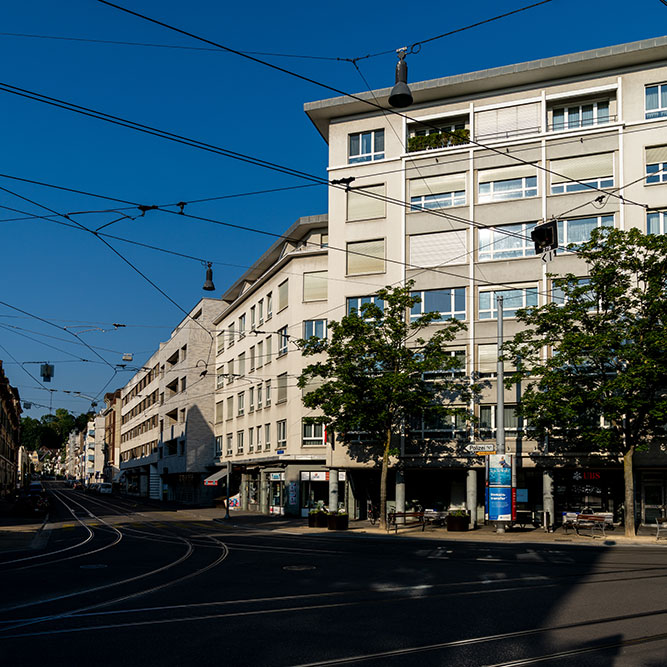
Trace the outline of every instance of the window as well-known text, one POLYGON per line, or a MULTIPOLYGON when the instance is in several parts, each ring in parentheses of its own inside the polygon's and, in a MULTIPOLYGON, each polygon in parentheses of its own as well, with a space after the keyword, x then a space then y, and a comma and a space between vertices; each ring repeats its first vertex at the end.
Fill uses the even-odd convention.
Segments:
POLYGON ((262 449, 262 426, 257 426, 256 429, 256 440, 257 450, 259 453, 262 449))
POLYGON ((224 385, 225 374, 224 371, 224 365, 220 365, 216 370, 216 389, 221 389, 224 385))
POLYGON ((541 106, 539 102, 530 103, 475 112, 475 132, 477 138, 498 139, 539 132, 541 128, 541 106))
POLYGON ((280 284, 278 288, 278 312, 279 312, 288 306, 288 280, 286 280, 280 284))
POLYGON ((657 147, 646 148, 646 153, 645 157, 646 163, 646 183, 649 184, 667 182, 667 146, 655 146, 657 147))
POLYGON ((267 320, 271 318, 272 316, 272 292, 267 293, 266 302, 266 318, 267 320))
POLYGON ((610 108, 609 101, 606 100, 578 105, 554 108, 552 113, 553 117, 552 130, 559 131, 589 127, 610 122, 610 108))
POLYGON ((384 159, 384 129, 380 129, 371 131, 349 134, 349 144, 348 161, 350 164, 384 159))
POLYGON ((647 234, 663 234, 667 233, 667 212, 652 212, 647 214, 647 234))
POLYGON ((479 171, 478 198, 479 203, 508 200, 537 196, 537 180, 535 167, 528 165, 517 166, 479 171))
POLYGON ((269 380, 265 381, 265 404, 268 408, 271 404, 271 382, 272 381, 269 380))
POLYGON ((287 373, 284 373, 277 376, 277 394, 276 403, 281 403, 287 401, 287 373))
POLYGON ((355 242, 347 243, 347 274, 353 274, 382 273, 385 271, 385 243, 384 239, 367 241, 355 242))
POLYGON ((257 312, 258 322, 260 325, 263 324, 264 318, 264 300, 262 299, 258 301, 257 308, 257 312))
POLYGON ((234 380, 234 360, 232 359, 228 362, 227 367, 227 383, 229 384, 233 382, 234 380))
POLYGON ((243 376, 245 376, 246 372, 246 353, 244 352, 238 356, 238 375, 243 376))
POLYGON ((436 209, 462 205, 466 205, 465 180, 465 173, 459 174, 443 175, 425 178, 412 179, 409 183, 410 202, 412 211, 417 211, 425 209, 436 209))
POLYGON ((449 119, 442 125, 440 121, 435 121, 438 127, 425 128, 415 125, 409 128, 408 152, 439 148, 444 148, 448 146, 462 144, 460 140, 455 142, 449 135, 454 132, 467 129, 468 120, 467 116, 463 117, 449 119), (426 137, 428 136, 432 137, 431 141, 416 140, 415 137, 426 137))
POLYGON ((321 235, 321 239, 320 244, 321 248, 328 248, 329 240, 328 234, 323 234, 321 235))
POLYGON ((467 429, 467 422, 464 416, 460 415, 446 415, 434 413, 433 411, 426 410, 421 414, 415 415, 409 421, 409 435, 411 439, 424 440, 449 440, 453 438, 455 434, 464 434, 467 429))
MULTIPOLYGON (((562 287, 558 287, 552 284, 551 295, 552 302, 558 305, 564 305, 568 300, 562 287)), ((580 298, 581 301, 586 300, 590 301, 590 306, 587 310, 597 310, 597 305, 595 295, 588 292, 580 298)), ((576 280, 576 286, 590 284, 590 278, 580 278, 576 280)))
POLYGON ((501 260, 535 256, 534 243, 529 236, 536 223, 520 223, 480 229, 478 233, 478 261, 501 260))
POLYGON ((414 235, 410 237, 410 263, 417 267, 433 267, 465 263, 467 259, 467 234, 465 230, 414 235))
MULTIPOLYGON (((496 426, 496 418, 497 414, 495 405, 491 406, 480 406, 480 419, 479 423, 480 435, 483 437, 491 437, 495 434, 496 426)), ((512 437, 516 437, 522 428, 522 419, 517 415, 516 406, 504 406, 503 417, 504 415, 504 432, 512 437)))
POLYGON ((214 457, 218 457, 222 456, 223 440, 223 436, 216 436, 215 441, 214 457))
POLYGON ((382 218, 386 216, 386 204, 385 197, 386 187, 384 183, 380 185, 369 185, 362 188, 352 188, 347 191, 347 222, 369 219, 382 218))
POLYGON ((278 357, 286 355, 288 351, 288 344, 289 336, 287 332, 289 327, 285 326, 278 330, 278 357))
POLYGON ((219 423, 223 421, 224 405, 224 401, 218 401, 220 402, 216 402, 215 413, 215 423, 219 423))
POLYGON ((249 354, 250 354, 250 371, 251 373, 255 370, 256 366, 256 350, 255 346, 251 346, 249 354))
POLYGON ((227 444, 226 451, 227 456, 231 456, 233 453, 233 434, 227 434, 226 436, 226 440, 227 444))
MULTIPOLYGON (((587 218, 563 220, 558 220, 558 229, 559 249, 567 250, 568 244, 579 244, 590 240, 591 233, 594 228, 601 227, 614 227, 614 215, 607 216, 598 216, 587 218)), ((576 252, 576 245, 570 250, 576 252)))
MULTIPOLYGON (((495 377, 497 373, 498 354, 497 351, 497 343, 477 345, 477 372, 480 377, 495 377)), ((512 361, 506 359, 504 366, 505 371, 509 371, 513 372, 517 368, 512 361)))
POLYGON ((230 323, 227 328, 228 338, 228 347, 232 347, 235 343, 235 325, 234 323, 230 323))
POLYGON ((254 438, 255 432, 254 428, 250 427, 248 433, 248 452, 253 454, 254 450, 254 438))
POLYGON ((327 299, 328 289, 328 271, 318 271, 314 272, 304 273, 303 278, 303 301, 309 301, 323 300, 327 299))
POLYGON ((238 322, 238 326, 239 340, 245 337, 246 319, 246 315, 244 314, 239 317, 238 322))
POLYGON ((303 422, 302 427, 303 436, 302 441, 302 446, 306 447, 311 446, 324 446, 326 443, 324 424, 310 423, 303 422))
POLYGON ((243 416, 245 412, 245 392, 241 392, 237 394, 237 416, 243 416))
POLYGON ((239 454, 243 453, 244 449, 244 431, 238 431, 237 434, 237 454, 239 454))
POLYGON ((180 391, 183 392, 186 390, 187 382, 186 376, 181 378, 180 387, 180 391))
POLYGON ((271 363, 272 355, 272 337, 268 336, 265 340, 265 354, 264 356, 265 360, 265 364, 271 363))
POLYGON ((322 339, 326 338, 327 332, 327 320, 323 319, 318 320, 306 320, 303 324, 303 337, 307 340, 313 336, 322 339))
POLYGON ((667 83, 647 86, 645 90, 645 106, 646 112, 645 119, 659 118, 667 116, 667 83))
POLYGON ((571 193, 585 191, 592 188, 600 188, 613 187, 614 183, 613 172, 613 153, 597 154, 551 161, 550 167, 553 172, 551 176, 551 194, 571 193))
POLYGON ((257 388, 257 408, 258 410, 262 408, 263 394, 263 384, 258 384, 256 390, 257 388))
POLYGON ((261 368, 264 364, 264 345, 263 341, 257 342, 257 362, 256 367, 261 368))
POLYGON ((479 319, 497 319, 498 314, 497 309, 497 296, 503 297, 503 319, 516 317, 516 313, 519 309, 538 305, 537 291, 537 287, 527 287, 529 288, 486 291, 479 290, 479 319))
POLYGON ((277 448, 285 448, 287 444, 287 424, 286 420, 281 420, 276 423, 277 429, 277 448))
POLYGON ((357 313, 360 317, 362 315, 361 308, 365 303, 371 303, 377 306, 380 310, 384 311, 384 302, 378 296, 368 296, 364 297, 347 298, 347 314, 357 313))
POLYGON ((451 318, 462 320, 466 318, 466 288, 452 288, 454 289, 430 290, 418 292, 412 292, 412 296, 417 296, 421 298, 421 302, 417 303, 412 307, 410 317, 411 321, 415 321, 425 313, 433 312, 440 313, 440 320, 446 320, 451 318))
POLYGON ((271 425, 269 424, 265 424, 264 429, 265 436, 264 441, 264 450, 267 451, 271 449, 271 425))
POLYGON ((224 341, 225 333, 221 332, 217 334, 216 341, 217 346, 216 347, 216 354, 219 354, 224 351, 225 347, 225 339, 224 341))
POLYGON ((229 396, 227 399, 227 420, 229 420, 233 418, 233 396, 229 396))
POLYGON ((255 391, 254 387, 250 387, 248 391, 249 397, 249 407, 248 405, 249 412, 254 412, 254 399, 255 391))
POLYGON ((255 328, 256 326, 256 306, 252 306, 250 309, 250 326, 251 330, 255 328))

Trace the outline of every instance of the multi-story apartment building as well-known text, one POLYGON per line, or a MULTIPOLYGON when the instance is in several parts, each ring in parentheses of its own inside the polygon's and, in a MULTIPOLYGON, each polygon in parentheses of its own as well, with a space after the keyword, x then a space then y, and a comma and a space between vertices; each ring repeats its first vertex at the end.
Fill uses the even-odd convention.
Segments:
POLYGON ((329 293, 332 283, 328 271, 328 236, 326 215, 299 218, 268 251, 222 295, 223 308, 217 320, 215 410, 216 462, 223 467, 208 481, 221 483, 229 462, 234 466, 233 491, 240 484, 241 507, 266 513, 305 515, 310 507, 319 501, 328 502, 330 483, 340 495, 340 502, 345 502, 345 472, 330 474, 331 458, 322 426, 303 423, 302 390, 296 386, 304 362, 295 341, 304 337, 325 336, 329 311, 329 293))
POLYGON ((205 298, 201 300, 173 331, 168 341, 161 343, 159 348, 121 391, 120 460, 123 487, 127 492, 157 499, 167 499, 193 503, 206 501, 210 494, 202 481, 214 470, 213 397, 214 384, 215 340, 212 322, 223 306, 218 299, 205 298))
MULTIPOLYGON (((536 257, 529 233, 537 222, 557 218, 561 246, 588 239, 591 229, 601 226, 635 227, 653 234, 667 232, 667 37, 410 84, 415 103, 400 113, 379 110, 362 100, 375 101, 388 108, 389 89, 310 103, 304 109, 328 145, 330 179, 353 179, 350 188, 329 188, 329 280, 327 315, 334 320, 385 285, 413 280, 424 310, 464 320, 468 326, 451 350, 460 356, 465 373, 487 379, 490 385, 473 409, 480 422, 475 432, 457 431, 456 425, 412 424, 403 446, 396 498, 416 498, 425 506, 466 507, 481 519, 484 503, 484 461, 458 448, 433 456, 433 444, 480 442, 495 437, 497 296, 504 296, 504 333, 508 338, 517 332, 516 309, 557 299, 548 274, 570 272, 584 277, 587 269, 574 253, 561 250, 549 264, 536 257), (458 146, 449 140, 452 130, 468 130, 469 142, 458 146)), ((515 387, 505 392, 504 419, 508 452, 516 456, 521 506, 537 512, 589 507, 619 514, 624 494, 621 462, 615 459, 560 458, 557 462, 537 443, 523 439, 514 408, 521 395, 515 387)), ((647 523, 664 514, 667 495, 667 454, 655 451, 635 456, 638 519, 647 523)), ((349 471, 361 501, 364 465, 337 446, 328 465, 349 471)), ((220 430, 229 451, 238 448, 235 422, 220 430)), ((222 321, 229 334, 233 318, 222 321)))
POLYGON ((22 482, 17 476, 18 455, 19 445, 20 417, 22 410, 18 390, 10 385, 0 361, 0 497, 13 493, 16 487, 17 481, 22 482))
POLYGON ((87 424, 87 429, 84 438, 84 449, 83 453, 84 461, 84 478, 87 484, 101 482, 103 478, 105 422, 104 416, 101 413, 94 416, 87 424))
POLYGON ((114 392, 110 392, 104 395, 105 407, 101 413, 105 419, 104 454, 104 462, 103 475, 106 482, 115 482, 120 475, 119 461, 120 463, 121 409, 121 390, 119 389, 114 392))

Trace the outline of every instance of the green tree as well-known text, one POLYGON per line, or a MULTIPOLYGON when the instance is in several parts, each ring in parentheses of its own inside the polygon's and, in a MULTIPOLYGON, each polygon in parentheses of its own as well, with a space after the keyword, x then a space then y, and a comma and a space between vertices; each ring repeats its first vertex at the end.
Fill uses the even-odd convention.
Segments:
POLYGON ((519 361, 519 370, 508 378, 508 383, 525 382, 520 410, 539 439, 548 439, 549 452, 587 452, 623 456, 625 488, 625 531, 628 536, 635 533, 633 458, 635 452, 647 449, 655 438, 664 437, 667 420, 667 349, 665 328, 667 321, 667 236, 643 235, 637 228, 629 231, 602 229, 593 231, 591 240, 577 247, 570 246, 586 264, 580 275, 553 276, 556 298, 549 304, 520 311, 517 318, 527 326, 506 345, 504 355, 519 361))
POLYGON ((86 429, 87 423, 93 413, 83 413, 76 417, 65 408, 57 408, 54 414, 47 414, 38 419, 23 417, 21 421, 21 444, 30 450, 35 450, 41 447, 52 449, 58 449, 62 447, 73 430, 81 431, 86 429))
POLYGON ((320 410, 323 414, 310 420, 326 425, 339 439, 348 442, 363 433, 362 446, 369 457, 381 466, 380 504, 380 524, 384 527, 386 519, 387 482, 390 456, 398 451, 395 445, 409 419, 426 411, 431 416, 457 415, 467 420, 471 419, 467 406, 477 388, 467 380, 450 371, 460 370, 459 363, 446 347, 466 325, 453 319, 428 327, 440 319, 439 313, 426 313, 414 319, 407 313, 421 298, 410 293, 413 283, 409 282, 406 286, 379 290, 377 295, 383 307, 369 302, 361 306, 361 312, 348 314, 338 322, 329 322, 327 339, 312 338, 299 341, 303 356, 323 356, 319 360, 305 367, 298 381, 298 386, 307 390, 302 400, 306 407, 320 410), (427 328, 431 329, 427 340, 420 336, 427 328))

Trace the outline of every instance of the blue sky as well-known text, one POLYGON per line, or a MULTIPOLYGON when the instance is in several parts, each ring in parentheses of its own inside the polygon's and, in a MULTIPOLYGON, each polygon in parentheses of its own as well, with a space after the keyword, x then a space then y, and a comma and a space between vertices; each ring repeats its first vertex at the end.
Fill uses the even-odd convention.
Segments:
MULTIPOLYGON (((203 47, 207 46, 91 0, 25 0, 0 7, 0 60, 4 65, 0 81, 325 177, 328 148, 303 111, 303 103, 333 96, 329 91, 225 52, 105 44, 10 35, 6 33, 203 47)), ((1 91, 0 173, 148 204, 161 204, 301 185, 301 180, 81 116, 1 91)), ((248 3, 128 0, 118 3, 241 51, 314 56, 318 58, 258 57, 350 93, 365 90, 364 80, 350 62, 332 60, 388 51, 530 4, 530 0, 414 5, 392 1, 336 4, 320 2, 248 3)), ((90 234, 44 220, 0 222, 3 301, 76 332, 113 366, 129 351, 140 365, 183 317, 181 312, 90 234), (127 325, 114 331, 112 322, 127 325)), ((596 3, 553 0, 543 6, 424 45, 420 53, 408 57, 411 82, 658 36, 666 31, 667 7, 658 0, 596 3)), ((67 333, 0 305, 0 358, 13 386, 18 386, 23 399, 48 406, 50 396, 23 369, 39 377, 37 361, 55 362, 53 406, 84 412, 91 403, 62 390, 97 396, 113 372, 85 347, 42 336, 46 334, 77 342, 67 333), (72 354, 100 363, 78 362, 72 354), (45 347, 45 342, 69 353, 45 347)), ((116 222, 107 232, 213 261, 218 296, 271 244, 272 238, 150 210, 144 217, 116 222)), ((318 186, 188 205, 190 213, 281 234, 299 216, 326 212, 327 189, 318 186)), ((198 263, 111 240, 112 244, 187 311, 201 298, 204 268, 198 263)), ((60 213, 108 208, 110 202, 0 178, 0 186, 60 213)), ((392 53, 359 61, 360 72, 374 89, 392 85, 396 58, 392 53)), ((44 216, 48 211, 0 189, 0 205, 44 216)), ((120 216, 106 213, 75 216, 79 222, 93 229, 120 216)), ((108 389, 120 387, 130 379, 130 372, 116 374, 108 389)), ((0 221, 21 215, 0 208, 0 221)), ((35 417, 49 411, 35 406, 25 414, 35 417)))

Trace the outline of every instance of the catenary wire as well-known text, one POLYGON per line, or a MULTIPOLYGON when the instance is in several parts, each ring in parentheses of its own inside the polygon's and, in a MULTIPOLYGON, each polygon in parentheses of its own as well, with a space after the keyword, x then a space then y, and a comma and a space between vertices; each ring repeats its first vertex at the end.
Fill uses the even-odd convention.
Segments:
MULTIPOLYGON (((386 110, 395 115, 415 123, 440 131, 438 127, 431 125, 427 122, 409 116, 409 115, 391 108, 387 109, 381 105, 358 95, 352 94, 306 76, 241 52, 219 43, 200 36, 185 30, 150 17, 107 0, 96 0, 101 3, 146 21, 219 48, 285 74, 323 88, 373 107, 381 111, 386 110)), ((540 170, 562 178, 567 181, 583 184, 581 181, 567 177, 554 171, 505 152, 500 149, 486 145, 470 137, 469 142, 479 147, 513 159, 525 165, 533 166, 540 170)), ((616 197, 624 203, 645 207, 645 205, 630 200, 619 195, 611 195, 616 197)), ((606 191, 595 187, 590 188, 605 193, 606 191)))

